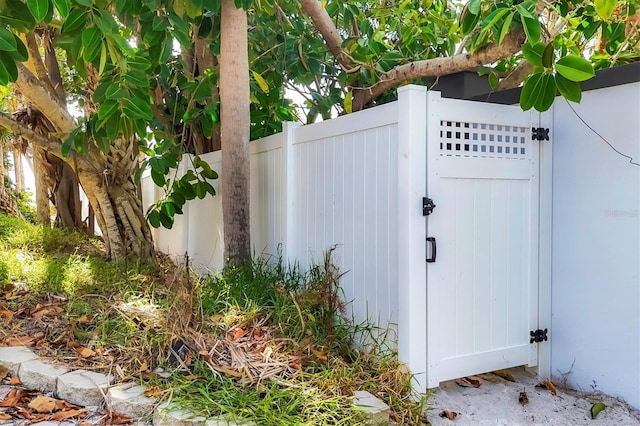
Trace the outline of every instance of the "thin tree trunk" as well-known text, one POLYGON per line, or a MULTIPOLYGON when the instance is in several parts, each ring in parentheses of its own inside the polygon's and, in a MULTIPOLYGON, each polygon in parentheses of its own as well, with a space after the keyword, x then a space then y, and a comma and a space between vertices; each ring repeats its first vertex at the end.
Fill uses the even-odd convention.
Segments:
POLYGON ((25 188, 24 174, 22 162, 22 151, 18 148, 14 147, 13 150, 14 170, 16 190, 20 192, 24 190, 25 188))
POLYGON ((50 219, 51 213, 50 208, 49 189, 50 185, 47 176, 47 165, 43 164, 46 162, 46 154, 41 148, 33 147, 34 163, 35 190, 36 202, 36 221, 50 227, 50 219))
POLYGON ((225 258, 232 263, 239 263, 250 258, 249 176, 249 159, 248 146, 250 130, 250 104, 247 23, 247 16, 245 10, 236 8, 233 0, 222 0, 221 19, 220 85, 221 107, 222 185, 222 199, 224 231, 225 258))

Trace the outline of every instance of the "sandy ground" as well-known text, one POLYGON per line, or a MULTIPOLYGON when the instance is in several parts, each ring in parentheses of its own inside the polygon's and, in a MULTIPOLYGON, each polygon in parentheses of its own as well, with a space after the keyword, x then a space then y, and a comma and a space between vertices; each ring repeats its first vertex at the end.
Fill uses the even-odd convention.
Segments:
POLYGON ((577 426, 582 425, 615 426, 640 425, 640 410, 635 409, 620 399, 598 392, 580 392, 558 388, 555 396, 548 390, 535 386, 542 380, 522 369, 513 369, 509 371, 517 381, 511 382, 492 374, 487 374, 471 377, 480 381, 481 385, 477 388, 460 386, 454 381, 446 382, 433 391, 434 395, 429 400, 428 404, 431 408, 428 413, 427 418, 433 426, 476 425, 530 425, 577 426), (590 411, 592 404, 601 401, 607 406, 595 419, 591 419, 590 411), (458 413, 454 421, 438 416, 444 409, 458 413), (526 391, 528 402, 523 405, 518 402, 521 391, 526 391))

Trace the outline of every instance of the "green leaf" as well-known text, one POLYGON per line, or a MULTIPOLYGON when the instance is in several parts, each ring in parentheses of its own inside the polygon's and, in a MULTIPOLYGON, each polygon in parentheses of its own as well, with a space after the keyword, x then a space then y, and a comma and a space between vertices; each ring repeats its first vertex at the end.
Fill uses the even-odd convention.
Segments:
POLYGON ((510 14, 506 16, 501 30, 498 43, 501 44, 504 39, 508 33, 514 16, 516 12, 511 12, 510 14))
POLYGON ((533 65, 539 67, 543 67, 542 60, 543 55, 546 47, 543 43, 536 43, 532 44, 530 43, 526 43, 522 45, 522 52, 527 61, 533 65))
POLYGON ((94 60, 100 52, 100 48, 102 43, 102 35, 99 29, 95 27, 90 27, 83 30, 81 39, 82 41, 83 53, 82 55, 85 62, 88 63, 94 60))
POLYGON ((590 410, 591 418, 595 419, 600 412, 606 408, 606 405, 602 402, 597 402, 592 405, 592 406, 590 410))
POLYGON ((151 170, 151 175, 152 179, 157 186, 162 187, 164 186, 166 181, 165 178, 164 174, 160 173, 155 170, 151 170))
POLYGON ((349 90, 346 95, 344 99, 344 109, 347 114, 348 114, 352 113, 353 99, 353 91, 349 90))
POLYGON ((76 130, 72 131, 67 138, 66 138, 61 147, 61 153, 63 157, 68 157, 70 151, 76 134, 79 131, 76 129, 76 130))
POLYGON ((159 211, 154 210, 150 212, 149 212, 147 216, 147 218, 151 226, 155 228, 159 228, 161 224, 160 221, 160 216, 158 212, 159 211))
MULTIPOLYGON (((519 14, 523 17, 534 19, 536 17, 535 16, 525 3, 520 3, 515 6, 519 14)), ((535 5, 534 3, 533 8, 535 11, 535 5)), ((529 3, 531 2, 526 2, 529 3)))
POLYGON ((173 225, 174 221, 173 218, 168 216, 161 211, 159 214, 160 220, 160 222, 163 224, 161 225, 167 229, 171 229, 173 225))
POLYGON ((17 50, 17 45, 16 38, 13 33, 8 30, 4 28, 0 28, 0 50, 10 52, 17 50))
POLYGON ((521 93, 520 98, 520 103, 521 109, 525 111, 531 109, 534 105, 536 103, 538 94, 539 94, 542 82, 543 73, 535 73, 528 77, 524 82, 521 93))
POLYGON ((148 76, 144 72, 136 70, 131 70, 124 75, 124 81, 128 83, 133 87, 142 88, 149 88, 149 80, 148 76))
POLYGON ((37 21, 41 21, 45 19, 49 11, 49 0, 27 0, 26 2, 30 12, 37 21))
POLYGON ((535 43, 540 40, 541 32, 541 25, 537 18, 528 18, 521 15, 521 19, 523 26, 524 30, 527 36, 527 41, 530 43, 535 43))
POLYGON ((594 5, 596 12, 600 18, 604 20, 608 20, 611 16, 615 8, 616 4, 616 0, 594 0, 594 5))
POLYGON ((204 198, 207 194, 207 187, 202 185, 202 181, 195 183, 194 187, 196 194, 199 199, 204 199, 204 198))
POLYGON ((13 36, 15 40, 16 44, 16 50, 9 52, 10 56, 16 61, 21 62, 25 61, 29 58, 28 52, 26 47, 20 38, 14 34, 13 36))
POLYGON ((488 81, 491 88, 494 89, 498 86, 500 79, 498 73, 494 70, 493 70, 489 73, 488 77, 488 81))
POLYGON ((543 67, 547 68, 551 68, 553 64, 554 56, 554 50, 553 41, 547 44, 543 52, 541 60, 542 64, 543 67))
POLYGON ((0 85, 5 86, 10 82, 10 79, 9 74, 3 62, 0 62, 0 85))
POLYGON ((72 33, 83 27, 86 23, 86 12, 81 9, 75 9, 70 12, 68 17, 62 27, 62 33, 72 33))
POLYGON ((567 55, 556 62, 556 71, 564 77, 572 81, 578 82, 587 80, 593 77, 595 73, 593 66, 590 62, 580 56, 572 55, 567 55))
POLYGON ((123 109, 131 119, 132 118, 151 120, 153 117, 153 112, 148 102, 142 99, 135 97, 123 99, 123 109))
POLYGON ((554 74, 545 74, 544 73, 542 77, 541 85, 536 102, 534 104, 534 108, 538 111, 542 112, 546 111, 550 108, 553 103, 557 93, 557 87, 554 74))
POLYGON ((471 13, 475 15, 479 15, 480 11, 481 4, 481 0, 470 0, 468 4, 468 8, 470 12, 471 13))
MULTIPOLYGON (((115 140, 120 132, 120 123, 121 117, 117 114, 113 114, 107 121, 105 127, 107 136, 111 142, 112 141, 115 140)), ((106 151, 102 150, 105 154, 109 152, 110 146, 106 148, 106 151)))
POLYGON ((8 81, 12 82, 17 80, 18 76, 18 70, 15 61, 8 52, 0 52, 0 62, 5 69, 6 74, 8 78, 8 81))
POLYGON ((252 74, 255 80, 256 81, 263 92, 268 94, 269 92, 269 86, 265 79, 258 73, 256 71, 252 71, 252 74))
POLYGON ((490 29, 508 13, 510 12, 510 8, 498 8, 491 13, 481 24, 482 31, 487 31, 490 29))
POLYGON ((464 8, 460 16, 460 26, 462 34, 465 35, 469 34, 476 26, 479 21, 480 17, 479 13, 473 14, 469 8, 471 3, 468 3, 464 8))
POLYGON ((97 113, 100 120, 105 120, 115 113, 118 109, 119 105, 118 101, 114 99, 108 99, 100 105, 97 113))
POLYGON ((58 12, 62 17, 66 19, 69 15, 70 10, 71 6, 71 0, 52 0, 53 4, 58 11, 58 12))
POLYGON ((556 74, 556 82, 558 90, 563 97, 568 100, 577 103, 579 103, 581 100, 582 91, 579 83, 569 80, 559 74, 556 74))

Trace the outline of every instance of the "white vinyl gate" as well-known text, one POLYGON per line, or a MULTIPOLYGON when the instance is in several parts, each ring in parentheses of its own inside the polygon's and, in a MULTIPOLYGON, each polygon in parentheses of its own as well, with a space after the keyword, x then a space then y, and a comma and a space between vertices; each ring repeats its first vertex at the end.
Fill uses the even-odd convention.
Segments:
MULTIPOLYGON (((519 107, 446 99, 424 87, 408 85, 398 89, 398 101, 308 126, 287 125, 282 133, 251 142, 251 234, 256 253, 276 254, 281 247, 283 256, 306 267, 313 261, 322 261, 322 252, 336 245, 333 259, 342 272, 341 286, 355 322, 370 321, 380 326, 397 345, 398 355, 415 376, 415 390, 421 393, 447 379, 519 365, 537 366, 540 375, 549 376, 550 346, 529 344, 529 331, 550 327, 550 291, 551 155, 550 142, 532 141, 532 128, 551 127, 551 113, 522 112, 519 107), (423 216, 423 197, 430 197, 437 206, 430 215, 423 216), (435 262, 424 261, 435 256, 435 262)), ((222 266, 222 210, 220 197, 194 200, 171 230, 155 230, 157 247, 179 257, 188 252, 196 265, 212 268, 222 266)), ((158 192, 146 176, 145 205, 156 202, 158 192)), ((220 169, 220 152, 203 155, 215 171, 220 169)))
POLYGON ((539 155, 539 141, 532 141, 532 127, 537 127, 538 113, 524 112, 517 106, 474 103, 428 96, 427 151, 427 195, 437 205, 427 217, 427 341, 428 355, 427 378, 429 388, 445 380, 521 365, 535 366, 537 362, 537 345, 531 345, 529 331, 538 329, 539 155))

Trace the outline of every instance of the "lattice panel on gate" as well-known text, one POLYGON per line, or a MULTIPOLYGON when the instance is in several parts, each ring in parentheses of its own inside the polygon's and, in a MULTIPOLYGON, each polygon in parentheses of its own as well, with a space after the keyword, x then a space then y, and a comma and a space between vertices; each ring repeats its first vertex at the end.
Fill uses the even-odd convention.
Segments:
POLYGON ((529 128, 517 126, 441 120, 440 125, 440 156, 483 157, 513 159, 527 159, 529 155, 527 140, 525 136, 529 128))

